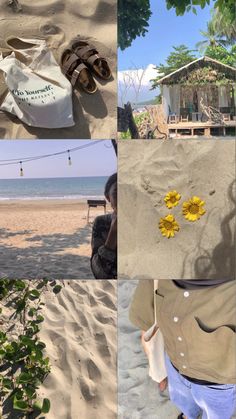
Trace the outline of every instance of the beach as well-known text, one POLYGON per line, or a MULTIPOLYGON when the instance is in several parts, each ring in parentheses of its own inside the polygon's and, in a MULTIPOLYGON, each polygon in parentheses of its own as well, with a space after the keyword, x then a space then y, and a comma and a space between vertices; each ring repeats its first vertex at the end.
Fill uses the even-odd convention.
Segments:
MULTIPOLYGON (((42 293, 41 300, 45 305, 42 310, 44 320, 40 327, 39 337, 46 345, 44 353, 50 360, 51 371, 38 391, 39 399, 48 398, 51 404, 51 408, 46 419, 78 419, 78 417, 90 419, 103 417, 109 419, 115 419, 117 408, 117 389, 116 366, 117 341, 116 328, 116 281, 109 280, 103 281, 67 281, 56 281, 63 286, 59 294, 54 295, 49 285, 42 293)), ((1 316, 0 323, 3 330, 9 328, 6 334, 14 340, 23 331, 19 318, 12 320, 11 315, 14 311, 13 306, 0 301, 0 306, 3 310, 1 316)), ((0 417, 6 418, 19 416, 11 412, 10 417, 4 405, 0 410, 0 417)), ((36 286, 37 281, 33 281, 36 286)))
POLYGON ((129 322, 129 308, 133 294, 137 285, 138 281, 120 281, 118 289, 118 328, 119 332, 118 349, 118 381, 119 385, 118 390, 119 419, 141 419, 145 418, 152 419, 176 419, 179 413, 176 408, 169 399, 167 389, 163 393, 159 393, 158 384, 151 379, 148 374, 148 363, 147 358, 142 348, 140 338, 140 331, 129 322))
POLYGON ((43 278, 58 279, 94 279, 90 267, 91 241, 92 223, 97 215, 104 214, 103 207, 93 208, 90 211, 89 223, 87 223, 87 204, 85 200, 67 199, 55 200, 51 199, 49 200, 18 200, 1 201, 0 206, 1 221, 0 236, 0 256, 1 264, 0 269, 1 275, 14 279, 18 278, 33 279, 43 278))
MULTIPOLYGON (((0 48, 6 48, 5 40, 15 37, 30 39, 38 38, 45 39, 57 62, 60 63, 61 55, 71 41, 79 34, 82 38, 95 46, 99 51, 100 55, 108 60, 112 73, 112 78, 108 81, 95 78, 98 88, 97 93, 90 95, 74 89, 73 96, 73 109, 75 125, 71 127, 50 129, 31 127, 21 123, 16 117, 0 112, 0 139, 56 139, 75 138, 84 139, 115 138, 117 125, 116 112, 117 101, 116 96, 116 39, 117 35, 116 20, 116 0, 110 0, 94 0, 75 2, 70 0, 64 1, 57 0, 53 1, 37 0, 32 2, 28 0, 10 1, 0 0, 1 13, 0 26, 0 48)), ((4 89, 4 85, 1 74, 0 83, 0 94, 4 89)))
POLYGON ((202 140, 138 141, 119 141, 119 227, 118 236, 119 244, 119 272, 120 278, 145 279, 194 279, 235 278, 235 140, 202 140), (204 201, 205 214, 193 222, 186 220, 182 214, 183 203, 187 201, 195 195, 204 201), (162 235, 159 226, 160 219, 172 214, 178 223, 179 228, 174 237, 168 238, 162 235), (167 208, 164 199, 167 193, 175 189, 181 196, 180 203, 171 209, 167 208))

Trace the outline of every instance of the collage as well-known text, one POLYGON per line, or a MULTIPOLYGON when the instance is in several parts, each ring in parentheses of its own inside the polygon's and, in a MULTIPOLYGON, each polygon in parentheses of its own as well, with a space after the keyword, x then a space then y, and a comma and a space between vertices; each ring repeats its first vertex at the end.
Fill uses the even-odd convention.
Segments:
POLYGON ((0 0, 0 419, 236 419, 236 4, 233 0, 0 0))

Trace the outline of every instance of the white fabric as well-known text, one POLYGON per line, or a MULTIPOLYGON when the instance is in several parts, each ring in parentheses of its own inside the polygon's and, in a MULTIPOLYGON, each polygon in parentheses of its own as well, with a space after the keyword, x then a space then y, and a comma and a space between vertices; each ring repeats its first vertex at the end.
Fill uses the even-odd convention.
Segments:
POLYGON ((171 108, 170 95, 169 90, 169 86, 165 85, 164 84, 162 88, 163 100, 163 105, 164 113, 167 119, 169 115, 169 111, 171 108))
POLYGON ((21 49, 16 49, 12 48, 12 53, 4 58, 0 54, 0 70, 4 72, 4 77, 8 90, 7 94, 0 106, 1 110, 7 111, 16 116, 23 122, 30 126, 46 128, 58 128, 74 126, 72 103, 72 88, 70 83, 63 74, 52 53, 47 47, 45 40, 25 39, 20 39, 20 41, 31 44, 29 48, 21 49))
POLYGON ((219 106, 220 108, 229 107, 228 99, 229 95, 229 88, 228 90, 227 86, 219 86, 219 106))
POLYGON ((157 324, 156 315, 155 292, 158 287, 158 280, 154 280, 154 314, 155 322, 148 331, 145 332, 144 336, 144 340, 149 361, 149 376, 155 381, 159 383, 167 377, 167 374, 165 364, 164 347, 164 343, 163 336, 157 324))
POLYGON ((178 85, 174 85, 169 87, 170 94, 171 108, 171 112, 176 114, 177 115, 181 114, 180 113, 180 86, 178 85))

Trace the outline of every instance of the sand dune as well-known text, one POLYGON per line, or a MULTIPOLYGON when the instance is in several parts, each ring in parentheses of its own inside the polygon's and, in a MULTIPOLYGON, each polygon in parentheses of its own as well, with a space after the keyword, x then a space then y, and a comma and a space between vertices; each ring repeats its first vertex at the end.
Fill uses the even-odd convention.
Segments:
POLYGON ((138 281, 120 281, 118 289, 118 313, 119 311, 118 324, 119 335, 118 344, 118 389, 119 419, 176 419, 178 415, 178 411, 169 400, 167 390, 163 393, 159 393, 158 386, 155 382, 150 379, 148 375, 148 365, 146 356, 141 348, 140 335, 140 331, 135 328, 129 321, 128 314, 129 307, 133 293, 138 281))
POLYGON ((0 239, 0 270, 1 274, 13 279, 18 278, 36 279, 44 277, 52 279, 61 279, 65 278, 72 279, 92 279, 94 278, 90 268, 91 240, 92 223, 95 217, 103 213, 103 210, 97 209, 91 210, 91 215, 89 224, 87 224, 87 205, 76 200, 49 201, 23 201, 1 202, 0 209, 1 218, 0 239))
POLYGON ((231 278, 235 276, 235 180, 235 141, 215 140, 197 141, 173 140, 166 142, 162 141, 152 142, 141 141, 137 142, 128 141, 119 143, 119 260, 119 275, 125 278, 162 278, 166 279, 181 278, 231 278), (166 207, 163 199, 166 193, 175 188, 182 196, 181 203, 171 211, 181 226, 180 230, 174 238, 168 239, 162 236, 158 227, 159 219, 171 212, 166 207), (181 214, 182 202, 187 200, 195 194, 205 201, 206 214, 198 221, 193 223, 186 221, 181 214))
MULTIPOLYGON (((52 50, 57 61, 60 62, 61 54, 71 40, 78 34, 93 43, 98 48, 101 55, 107 58, 112 70, 113 78, 108 83, 97 79, 98 91, 92 96, 76 90, 73 96, 73 103, 75 126, 70 128, 53 129, 49 130, 29 127, 22 123, 16 118, 0 112, 0 137, 16 139, 29 138, 55 139, 66 138, 115 138, 117 122, 116 117, 116 108, 117 104, 116 89, 116 0, 110 0, 94 0, 75 2, 71 0, 64 1, 58 0, 37 0, 33 1, 23 0, 9 2, 5 0, 0 0, 1 13, 0 26, 0 48, 5 47, 5 42, 9 37, 42 38, 47 40, 47 44, 52 50)), ((2 86, 0 80, 0 92, 2 86)))

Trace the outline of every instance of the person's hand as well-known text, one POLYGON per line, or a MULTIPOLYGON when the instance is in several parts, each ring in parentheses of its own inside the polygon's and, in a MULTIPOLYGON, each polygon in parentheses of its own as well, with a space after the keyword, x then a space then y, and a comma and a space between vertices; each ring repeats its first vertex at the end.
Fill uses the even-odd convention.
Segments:
POLYGON ((161 392, 165 391, 168 385, 168 379, 166 376, 166 378, 159 383, 158 382, 159 390, 161 392))
POLYGON ((117 233, 117 212, 113 212, 112 216, 112 220, 110 230, 111 231, 115 233, 117 233))

